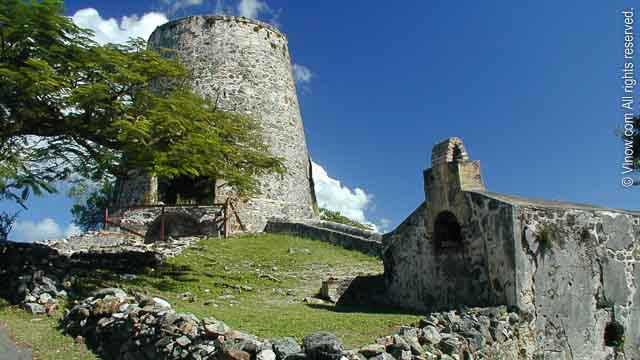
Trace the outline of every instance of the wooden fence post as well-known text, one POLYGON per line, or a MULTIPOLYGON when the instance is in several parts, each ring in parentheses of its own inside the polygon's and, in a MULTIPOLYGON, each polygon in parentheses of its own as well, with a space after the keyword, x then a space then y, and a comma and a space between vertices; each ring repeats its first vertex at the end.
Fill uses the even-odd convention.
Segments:
POLYGON ((247 232, 247 230, 241 220, 233 203, 234 202, 230 202, 230 206, 240 227, 242 231, 247 232))
POLYGON ((229 199, 228 197, 225 201, 224 210, 224 238, 228 238, 229 234, 230 225, 229 221, 230 217, 230 204, 229 199))

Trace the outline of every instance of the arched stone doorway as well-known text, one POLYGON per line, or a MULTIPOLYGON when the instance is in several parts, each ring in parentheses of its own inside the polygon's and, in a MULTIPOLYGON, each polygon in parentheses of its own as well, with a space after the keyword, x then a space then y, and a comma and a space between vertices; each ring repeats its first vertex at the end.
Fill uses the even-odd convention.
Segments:
POLYGON ((463 243, 461 227, 455 214, 449 211, 443 211, 438 214, 434 223, 434 244, 436 251, 440 251, 450 249, 458 249, 462 248, 463 243))

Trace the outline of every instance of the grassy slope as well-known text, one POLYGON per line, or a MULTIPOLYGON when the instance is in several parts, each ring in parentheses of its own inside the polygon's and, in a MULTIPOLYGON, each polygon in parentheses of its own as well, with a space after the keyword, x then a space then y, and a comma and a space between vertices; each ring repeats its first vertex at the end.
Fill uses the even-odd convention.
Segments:
POLYGON ((14 341, 21 345, 24 344, 32 347, 34 360, 92 360, 99 359, 95 355, 88 350, 84 344, 77 344, 73 338, 63 335, 57 328, 57 321, 59 317, 33 316, 20 308, 6 306, 8 305, 0 300, 0 322, 9 329, 10 334, 14 341))
MULTIPOLYGON (((332 305, 308 305, 301 300, 318 292, 322 280, 331 275, 382 272, 381 262, 377 259, 320 242, 281 235, 238 236, 228 240, 212 239, 202 241, 158 270, 139 275, 135 280, 123 280, 115 274, 91 274, 82 281, 86 292, 105 286, 116 286, 138 290, 167 299, 181 312, 191 312, 201 317, 212 316, 227 322, 232 328, 265 337, 294 336, 299 339, 315 331, 324 330, 336 333, 349 348, 371 342, 378 336, 389 334, 395 326, 415 321, 418 316, 371 309, 337 308, 332 305), (197 298, 193 302, 180 299, 178 294, 191 292, 197 298), (291 253, 289 248, 309 250, 291 253), (215 303, 205 305, 207 301, 215 303)), ((25 327, 33 325, 29 316, 10 308, 0 306, 0 319, 7 319, 18 340, 34 344, 37 352, 42 346, 43 352, 74 343, 69 339, 61 338, 52 319, 39 321, 32 331, 24 331, 25 327), (51 341, 41 339, 46 334, 51 334, 51 341)), ((82 345, 69 348, 79 359, 92 358, 84 356, 82 345)), ((54 355, 43 355, 42 359, 59 359, 54 355)))

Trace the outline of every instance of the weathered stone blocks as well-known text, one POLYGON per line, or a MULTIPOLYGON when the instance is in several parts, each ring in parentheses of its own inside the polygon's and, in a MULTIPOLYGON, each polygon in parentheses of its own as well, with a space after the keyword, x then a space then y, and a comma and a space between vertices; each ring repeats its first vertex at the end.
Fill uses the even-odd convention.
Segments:
MULTIPOLYGON (((424 172, 426 201, 396 229, 383 237, 385 270, 383 295, 367 296, 377 302, 420 311, 451 308, 463 305, 480 306, 508 305, 521 311, 514 323, 524 321, 530 336, 518 353, 521 359, 561 358, 582 359, 604 359, 617 358, 624 352, 627 358, 640 359, 640 234, 640 213, 586 205, 527 199, 487 192, 481 180, 479 163, 468 159, 468 154, 460 139, 451 138, 433 147, 432 168, 424 172), (624 339, 606 342, 614 323, 625 330, 624 339), (437 221, 444 212, 451 221, 437 221), (445 241, 437 240, 444 233, 445 241)), ((483 328, 474 328, 463 331, 471 348, 478 349, 485 346, 483 328)), ((446 356, 467 356, 453 353, 455 339, 443 335, 438 341, 446 356)), ((491 328, 493 340, 504 341, 501 323, 491 328)), ((351 299, 368 299, 353 294, 358 282, 354 281, 354 285, 344 294, 351 299)))
MULTIPOLYGON (((273 155, 283 159, 287 172, 284 176, 270 175, 259 178, 261 195, 253 199, 236 203, 240 219, 249 231, 256 232, 262 231, 270 218, 303 219, 316 218, 316 203, 310 162, 292 69, 287 40, 284 34, 272 26, 252 19, 230 16, 193 16, 173 21, 158 27, 150 37, 148 45, 152 48, 166 48, 175 50, 175 54, 192 72, 192 85, 195 91, 205 97, 216 101, 219 109, 242 113, 254 119, 260 124, 263 137, 273 155)), ((142 175, 142 179, 133 176, 119 185, 121 206, 142 201, 154 203, 157 199, 157 183, 142 175)), ((223 202, 229 197, 234 197, 234 193, 219 180, 216 191, 216 202, 223 202)))

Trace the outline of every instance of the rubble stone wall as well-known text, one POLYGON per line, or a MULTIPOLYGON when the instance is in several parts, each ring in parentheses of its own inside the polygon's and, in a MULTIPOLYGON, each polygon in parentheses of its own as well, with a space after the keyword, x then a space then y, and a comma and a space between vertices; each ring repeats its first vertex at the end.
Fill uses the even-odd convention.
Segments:
POLYGON ((64 273, 74 267, 81 268, 101 268, 115 270, 134 270, 140 268, 157 266, 161 263, 162 257, 158 252, 150 250, 136 249, 132 247, 123 246, 111 249, 99 250, 80 251, 69 254, 62 253, 51 247, 39 244, 8 242, 0 245, 0 274, 18 275, 27 268, 31 268, 64 273))
POLYGON ((62 295, 62 289, 68 290, 67 286, 62 285, 76 273, 92 271, 96 269, 107 269, 119 272, 134 272, 147 267, 157 267, 162 261, 162 256, 157 252, 123 246, 119 248, 112 248, 101 250, 80 251, 69 253, 63 253, 49 246, 41 244, 7 242, 0 245, 0 297, 4 298, 15 304, 21 304, 28 308, 35 313, 46 311, 44 306, 56 304, 55 297, 66 297, 66 292, 62 295), (37 299, 44 294, 48 294, 41 303, 37 304, 37 299))
POLYGON ((560 206, 548 207, 524 204, 517 207, 517 239, 516 244, 518 268, 517 286, 519 307, 531 314, 535 324, 538 350, 548 356, 559 353, 567 358, 580 359, 605 359, 613 347, 605 345, 605 328, 614 320, 622 324, 625 330, 623 348, 627 359, 640 359, 640 223, 640 215, 618 211, 574 208, 560 206))
POLYGON ((385 300, 393 305, 420 311, 450 307, 462 304, 473 306, 509 305, 519 308, 530 322, 536 341, 530 352, 546 358, 607 359, 617 348, 624 349, 627 358, 640 360, 640 215, 631 212, 549 203, 528 203, 480 192, 465 192, 468 218, 462 220, 463 248, 453 253, 439 253, 434 249, 433 234, 426 231, 424 204, 393 232, 385 236, 385 300), (613 345, 604 343, 606 328, 616 321, 624 327, 624 339, 613 345))
MULTIPOLYGON (((219 229, 215 222, 222 217, 222 208, 219 206, 202 206, 192 207, 168 206, 164 208, 165 220, 165 227, 166 235, 175 237, 180 236, 219 235, 219 229)), ((121 218, 121 225, 126 228, 147 235, 147 240, 152 241, 157 240, 158 236, 160 217, 163 211, 161 207, 151 207, 149 208, 138 208, 123 210, 116 214, 121 218)))
POLYGON ((513 221, 513 207, 506 203, 484 197, 477 193, 465 193, 466 199, 463 210, 451 209, 467 218, 461 218, 462 245, 457 248, 438 249, 432 232, 427 231, 426 223, 434 220, 426 218, 426 203, 422 205, 402 224, 390 234, 385 235, 385 252, 383 257, 385 265, 385 279, 388 293, 387 298, 397 306, 421 311, 447 308, 456 304, 463 304, 471 306, 490 306, 500 304, 512 304, 515 300, 515 265, 513 245, 514 241, 513 232, 509 230, 513 221))
POLYGON ((357 251, 374 256, 380 256, 382 251, 381 235, 349 226, 321 221, 301 221, 297 222, 293 221, 270 221, 265 228, 265 232, 283 234, 288 234, 330 243, 344 248, 357 251))
POLYGON ((466 308, 456 311, 428 314, 417 323, 400 327, 394 334, 377 338, 368 345, 354 349, 345 349, 338 337, 331 333, 319 331, 304 337, 300 343, 294 338, 262 339, 247 333, 232 329, 222 321, 211 317, 201 319, 190 313, 179 313, 165 300, 158 298, 133 297, 119 289, 102 289, 72 308, 61 322, 66 333, 77 338, 82 338, 105 359, 214 359, 241 360, 256 359, 285 360, 397 360, 420 359, 424 360, 485 359, 533 359, 529 351, 531 339, 528 323, 516 312, 509 312, 506 307, 484 308, 466 308))

